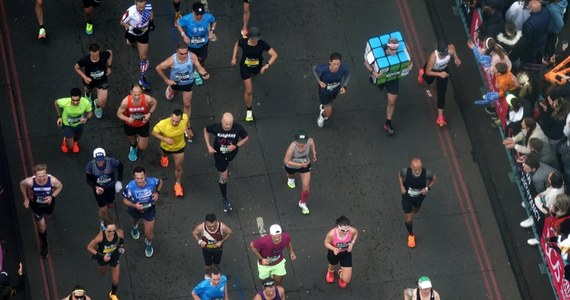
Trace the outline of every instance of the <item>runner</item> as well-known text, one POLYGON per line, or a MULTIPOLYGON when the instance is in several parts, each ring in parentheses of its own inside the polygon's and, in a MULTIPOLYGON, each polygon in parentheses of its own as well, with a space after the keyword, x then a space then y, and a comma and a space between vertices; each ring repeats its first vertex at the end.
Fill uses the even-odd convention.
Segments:
POLYGON ((445 103, 445 99, 449 74, 448 69, 448 64, 453 56, 456 67, 461 65, 461 61, 458 56, 454 45, 441 41, 439 41, 437 45, 437 49, 431 53, 426 64, 419 70, 418 81, 421 86, 430 85, 434 80, 436 81, 437 97, 438 97, 437 102, 438 116, 436 122, 438 126, 442 127, 447 125, 443 114, 445 103))
POLYGON ((418 279, 418 288, 408 288, 404 290, 404 300, 422 300, 426 299, 433 300, 440 300, 440 297, 437 291, 432 288, 432 284, 430 280, 427 276, 423 276, 418 279))
MULTIPOLYGON (((203 3, 197 2, 193 4, 193 12, 179 19, 176 26, 184 41, 188 46, 188 50, 196 55, 201 66, 204 66, 206 60, 208 55, 208 50, 209 40, 214 37, 216 25, 216 19, 211 13, 207 12, 203 3)), ((197 71, 201 71, 195 69, 193 73, 195 84, 198 86, 202 85, 202 77, 197 71)), ((203 76, 207 76, 206 72, 202 75, 203 76)))
POLYGON ((46 39, 47 35, 46 36, 46 31, 44 27, 44 25, 43 0, 35 0, 35 8, 34 8, 37 21, 39 26, 38 39, 46 39))
POLYGON ((231 211, 233 209, 227 197, 227 183, 229 179, 228 168, 229 163, 233 160, 239 151, 239 147, 244 145, 249 139, 248 134, 245 130, 242 125, 238 123, 234 123, 234 119, 232 114, 227 112, 222 115, 221 123, 217 123, 211 124, 204 128, 203 132, 208 152, 214 156, 215 166, 219 174, 219 186, 221 193, 225 212, 231 211), (214 138, 213 147, 211 143, 209 134, 213 134, 214 138))
POLYGON ((341 288, 346 288, 347 284, 350 282, 352 273, 352 251, 358 237, 358 232, 354 227, 350 226, 350 220, 344 216, 341 216, 336 220, 335 227, 328 232, 324 241, 324 245, 328 249, 327 256, 329 263, 327 271, 326 280, 327 283, 334 283, 335 271, 336 265, 340 263, 341 269, 338 271, 339 279, 338 283, 341 288))
POLYGON ((328 64, 321 64, 313 66, 313 73, 319 85, 319 98, 320 102, 319 109, 319 114, 317 120, 317 124, 320 128, 324 126, 324 121, 329 119, 332 114, 332 104, 340 92, 341 95, 346 93, 346 89, 350 78, 350 72, 347 66, 341 62, 343 56, 339 53, 335 52, 330 55, 329 62, 328 64))
POLYGON ((117 112, 117 117, 124 122, 123 127, 125 135, 127 136, 130 147, 128 157, 130 161, 136 161, 138 158, 139 150, 145 150, 148 145, 148 140, 150 128, 149 121, 152 115, 155 111, 157 107, 157 103, 156 99, 149 95, 142 93, 142 87, 137 83, 132 85, 129 96, 125 97, 122 101, 117 112))
POLYGON ((215 214, 207 214, 205 218, 205 222, 198 224, 193 231, 193 235, 198 244, 202 248, 202 252, 206 267, 207 268, 213 265, 218 266, 220 264, 223 252, 223 245, 232 233, 231 228, 217 219, 215 214))
POLYGON ((131 237, 136 240, 141 236, 138 227, 138 223, 139 219, 143 219, 145 240, 146 247, 145 252, 146 257, 150 257, 154 254, 154 249, 152 245, 154 238, 154 230, 156 211, 155 204, 158 200, 163 183, 161 179, 153 177, 146 177, 146 173, 144 167, 134 167, 134 180, 128 183, 123 192, 123 203, 128 207, 127 211, 131 217, 132 224, 131 237))
POLYGON ((172 100, 178 91, 182 92, 184 107, 184 113, 191 117, 191 111, 192 91, 194 84, 194 76, 192 75, 195 68, 203 79, 209 79, 209 75, 199 62, 197 56, 193 53, 189 51, 187 45, 181 42, 178 46, 177 52, 158 65, 156 67, 156 71, 167 85, 165 96, 167 100, 172 100), (170 68, 170 74, 168 78, 163 71, 170 68))
POLYGON ((186 144, 184 137, 185 133, 190 139, 193 135, 192 131, 190 128, 190 121, 188 115, 184 113, 179 109, 175 109, 169 117, 160 121, 154 127, 151 134, 160 141, 161 157, 160 163, 163 168, 167 168, 169 164, 168 154, 173 156, 175 168, 175 177, 176 181, 174 186, 175 196, 181 198, 184 194, 181 183, 183 172, 184 153, 186 144))
POLYGON ((246 116, 245 121, 252 122, 253 120, 252 104, 253 98, 253 91, 252 78, 259 73, 264 74, 272 64, 274 64, 278 56, 277 52, 266 42, 260 39, 261 33, 257 27, 250 27, 248 34, 248 38, 243 38, 235 42, 232 56, 231 65, 236 65, 237 62, 238 48, 242 48, 242 54, 239 65, 240 69, 240 74, 244 82, 244 103, 246 107, 246 116), (267 63, 263 66, 263 52, 265 51, 271 56, 267 63))
MULTIPOLYGON (((100 51, 99 45, 94 43, 89 46, 89 54, 81 59, 75 64, 74 68, 83 80, 85 96, 91 102, 92 97, 91 93, 93 89, 96 89, 97 94, 97 98, 92 101, 94 108, 94 113, 97 118, 102 118, 103 108, 105 107, 108 93, 108 75, 110 75, 112 71, 112 65, 113 55, 111 50, 100 51), (81 69, 85 68, 85 72, 81 69)), ((93 2, 95 0, 88 0, 93 2)))
POLYGON ((254 296, 253 300, 285 300, 285 289, 281 286, 277 286, 275 281, 271 278, 266 278, 268 279, 262 280, 263 289, 254 296))
POLYGON ((87 249, 92 255, 92 259, 96 260, 98 264, 98 268, 101 275, 105 275, 107 268, 107 266, 111 268, 112 280, 111 290, 108 297, 112 300, 118 300, 119 298, 116 294, 119 282, 120 268, 119 260, 121 255, 125 251, 124 246, 124 235, 123 230, 118 229, 115 219, 112 215, 109 214, 104 217, 104 226, 88 245, 87 249))
POLYGON ((108 208, 114 208, 115 193, 119 193, 123 188, 122 184, 124 167, 120 161, 112 157, 108 157, 104 149, 102 148, 96 148, 93 152, 93 159, 87 163, 85 170, 87 183, 92 187, 95 198, 99 207, 99 217, 102 224, 108 208), (117 178, 115 181, 115 172, 117 172, 117 178))
POLYGON ((425 197, 433 186, 437 179, 434 173, 424 168, 420 159, 418 158, 411 159, 410 167, 404 168, 398 173, 398 177, 402 196, 402 205, 405 215, 405 225, 408 232, 408 242, 407 244, 409 248, 415 248, 416 244, 413 229, 413 216, 418 213, 425 197))
POLYGON ((77 141, 80 139, 83 132, 83 127, 92 116, 92 108, 89 100, 81 96, 81 90, 78 88, 73 88, 70 92, 70 97, 57 99, 54 103, 57 115, 56 125, 61 128, 64 137, 61 146, 61 150, 63 153, 67 153, 71 147, 73 153, 79 153, 80 149, 77 141))
MULTIPOLYGON (((383 127, 385 132, 388 136, 394 135, 395 131, 392 122, 392 120, 399 91, 399 78, 394 80, 388 81, 382 84, 378 85, 378 87, 382 92, 385 88, 387 95, 386 120, 383 127)), ((396 55, 399 47, 399 43, 397 39, 393 38, 390 38, 384 48, 386 56, 396 55)), ((364 64, 367 69, 370 73, 372 77, 377 78, 382 75, 382 72, 378 73, 375 72, 372 67, 364 58, 364 64)), ((408 71, 413 67, 413 63, 408 66, 408 71)))
POLYGON ((295 136, 295 140, 289 145, 284 158, 284 166, 286 171, 286 175, 288 179, 287 184, 289 188, 293 189, 296 187, 295 180, 295 173, 300 173, 300 176, 302 184, 301 198, 298 204, 301 209, 303 214, 309 214, 310 211, 306 204, 309 195, 309 191, 311 174, 311 162, 310 153, 312 153, 312 161, 315 162, 317 161, 314 139, 310 138, 305 130, 300 130, 295 136))
POLYGON ((122 18, 120 24, 126 31, 125 36, 127 44, 133 46, 136 44, 138 51, 140 62, 139 61, 140 74, 139 83, 144 90, 151 89, 146 79, 147 70, 149 65, 148 54, 148 49, 149 33, 155 29, 155 26, 153 22, 153 16, 152 5, 144 0, 136 0, 134 5, 127 9, 122 18))
POLYGON ((258 260, 257 264, 260 280, 264 280, 268 278, 273 278, 278 286, 282 286, 283 277, 287 274, 285 266, 286 259, 283 256, 283 252, 286 247, 289 252, 291 261, 297 259, 291 243, 291 238, 289 234, 282 232, 281 226, 277 224, 270 225, 270 234, 259 238, 250 243, 250 249, 258 260))
POLYGON ((48 252, 47 229, 45 215, 51 215, 54 209, 56 197, 61 193, 63 186, 59 179, 47 173, 47 164, 39 164, 33 167, 34 176, 28 177, 24 179, 20 182, 20 190, 22 194, 23 202, 25 208, 31 208, 33 214, 41 244, 40 256, 44 259, 48 258, 48 252))
POLYGON ((83 4, 85 19, 86 20, 85 33, 89 36, 93 34, 93 23, 92 19, 93 7, 97 7, 101 4, 101 0, 83 0, 83 4))
POLYGON ((227 285, 227 277, 221 274, 221 270, 217 266, 213 266, 208 269, 206 278, 197 285, 192 291, 192 295, 193 299, 198 300, 229 300, 227 285))

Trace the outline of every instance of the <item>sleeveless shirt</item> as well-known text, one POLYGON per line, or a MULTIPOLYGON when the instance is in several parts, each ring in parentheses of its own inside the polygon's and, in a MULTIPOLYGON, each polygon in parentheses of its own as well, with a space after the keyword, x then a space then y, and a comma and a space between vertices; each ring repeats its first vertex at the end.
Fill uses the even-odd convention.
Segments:
POLYGON ((193 66, 192 61, 190 58, 190 53, 188 53, 186 62, 179 62, 177 59, 177 54, 173 54, 173 59, 174 63, 171 69, 170 74, 170 79, 176 82, 176 85, 188 85, 194 82, 193 71, 193 66))
MULTIPOLYGON (((281 300, 281 295, 280 297, 279 291, 277 287, 278 286, 273 287, 275 288, 275 298, 274 296, 273 300, 281 300)), ((267 299, 263 293, 263 289, 262 291, 260 291, 257 293, 261 296, 262 300, 267 300, 267 299)))
POLYGON ((451 57, 450 56, 449 54, 447 55, 442 59, 440 59, 436 49, 435 54, 435 56, 436 60, 432 68, 433 71, 441 71, 445 69, 446 69, 451 57))
POLYGON ((346 232, 346 236, 342 238, 339 237, 339 229, 337 226, 334 230, 332 242, 333 246, 340 250, 340 252, 343 252, 347 250, 350 242, 351 242, 352 238, 352 233, 350 230, 346 232))
POLYGON ((213 231, 209 230, 204 221, 203 226, 203 232, 201 240, 202 239, 207 244, 206 248, 217 248, 215 244, 223 239, 222 228, 222 223, 218 222, 216 229, 213 231))
POLYGON ((145 125, 143 121, 145 116, 148 112, 148 105, 145 99, 145 94, 141 94, 141 99, 140 104, 137 105, 132 102, 132 95, 128 96, 127 104, 127 108, 123 114, 128 118, 132 118, 134 121, 131 123, 125 122, 128 126, 133 127, 141 127, 145 125))
POLYGON ((33 186, 32 184, 33 201, 39 204, 44 204, 46 201, 45 197, 46 198, 47 196, 51 196, 53 191, 53 187, 51 183, 51 175, 47 174, 48 178, 46 184, 42 185, 38 184, 36 180, 36 176, 32 176, 33 186))
MULTIPOLYGON (((309 154, 311 148, 312 142, 308 141, 304 150, 303 151, 299 151, 296 140, 292 142, 290 147, 293 147, 293 152, 291 158, 292 161, 298 163, 310 163, 310 159, 309 154)), ((288 166, 290 165, 286 166, 292 169, 298 169, 302 167, 294 166, 288 166)))

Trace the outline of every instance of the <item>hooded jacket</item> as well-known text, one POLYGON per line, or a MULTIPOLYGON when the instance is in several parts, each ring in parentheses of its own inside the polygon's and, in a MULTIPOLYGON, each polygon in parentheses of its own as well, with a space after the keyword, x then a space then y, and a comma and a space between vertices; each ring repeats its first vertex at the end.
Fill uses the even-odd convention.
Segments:
POLYGON ((528 43, 526 39, 522 36, 522 31, 518 30, 514 36, 509 36, 505 33, 498 33, 496 41, 505 49, 512 63, 517 60, 522 56, 526 49, 528 43))
POLYGON ((551 20, 548 29, 548 33, 558 34, 564 25, 564 16, 563 16, 568 4, 568 0, 559 0, 558 2, 554 2, 547 5, 546 7, 549 11, 551 16, 551 20))

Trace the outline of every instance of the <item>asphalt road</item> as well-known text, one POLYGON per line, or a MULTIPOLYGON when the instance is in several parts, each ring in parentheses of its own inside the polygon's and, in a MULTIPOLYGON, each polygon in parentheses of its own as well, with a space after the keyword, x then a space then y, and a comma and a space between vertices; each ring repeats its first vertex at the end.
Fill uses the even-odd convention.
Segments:
MULTIPOLYGON (((121 258, 121 279, 118 293, 121 299, 189 299, 193 287, 203 278, 203 259, 190 231, 211 211, 235 231, 226 244, 221 267, 229 279, 230 299, 251 299, 260 285, 253 255, 247 245, 258 236, 257 218, 263 218, 266 228, 277 222, 291 235, 298 259, 288 263, 284 285, 289 299, 396 299, 422 275, 430 276, 436 289, 444 299, 546 299, 554 297, 546 276, 540 273, 538 251, 525 244, 531 233, 517 226, 524 217, 516 188, 508 179, 509 166, 497 130, 489 127, 486 114, 471 104, 482 84, 473 59, 465 45, 466 36, 459 18, 452 13, 452 1, 369 1, 253 1, 251 24, 260 27, 264 39, 280 54, 277 63, 265 74, 254 79, 255 123, 244 123, 243 86, 237 68, 230 66, 232 48, 241 28, 241 1, 210 1, 210 11, 218 18, 217 42, 211 43, 207 65, 211 79, 194 91, 192 123, 198 137, 186 149, 184 182, 185 196, 180 200, 173 196, 173 168, 160 168, 158 143, 154 138, 136 163, 127 161, 128 145, 119 120, 114 115, 120 101, 138 76, 137 52, 126 46, 118 20, 131 1, 105 1, 95 12, 93 36, 85 36, 81 1, 44 1, 48 40, 38 41, 32 1, 0 1, 2 67, 0 93, 0 117, 5 154, 0 164, 11 175, 0 183, 12 188, 2 195, 2 231, 11 247, 5 258, 7 269, 14 268, 19 258, 25 263, 29 285, 23 297, 35 299, 61 299, 76 284, 82 284, 94 299, 106 299, 110 286, 110 275, 100 276, 85 247, 98 229, 97 207, 82 171, 94 148, 101 146, 125 164, 127 179, 136 165, 147 167, 148 175, 162 178, 166 184, 158 206, 154 257, 145 258, 143 242, 126 238, 127 253, 121 258), (68 95, 70 88, 82 85, 72 67, 94 41, 115 53, 107 108, 102 119, 88 122, 79 154, 62 154, 59 149, 61 135, 56 125, 53 100, 68 95), (397 30, 401 31, 411 48, 415 76, 402 79, 394 121, 397 134, 388 138, 381 129, 385 118, 386 96, 368 83, 362 60, 366 39, 397 30), (204 125, 218 121, 225 111, 232 112, 250 134, 250 139, 230 166, 231 178, 227 188, 235 211, 223 214, 214 165, 199 134, 204 125), (51 173, 65 184, 53 216, 48 221, 49 259, 41 260, 31 213, 23 208, 16 184, 30 173, 31 165, 45 161, 51 173), (453 75, 447 97, 447 128, 435 127, 436 104, 416 82, 415 74, 435 46, 437 22, 444 23, 444 35, 457 46, 464 64, 453 75), (417 248, 408 249, 396 173, 417 155, 439 178, 415 220, 417 248), (300 191, 288 189, 282 165, 283 155, 296 130, 305 128, 316 141, 318 160, 313 166, 309 216, 302 215, 297 205, 300 191), (344 213, 361 233, 353 254, 353 280, 345 290, 324 281, 327 263, 323 239, 336 218, 344 213), (316 126, 318 107, 317 87, 310 67, 326 62, 330 53, 340 51, 353 74, 347 94, 336 99, 333 118, 322 129, 316 126), (428 14, 426 3, 437 8, 436 13, 428 14)), ((152 125, 183 104, 179 95, 170 103, 164 97, 165 85, 151 68, 174 52, 179 36, 172 25, 173 12, 170 0, 153 1, 156 29, 150 37, 150 93, 160 101, 152 125)), ((120 201, 116 201, 120 227, 129 231, 129 217, 120 201)), ((192 1, 183 1, 182 12, 189 12, 192 1)))

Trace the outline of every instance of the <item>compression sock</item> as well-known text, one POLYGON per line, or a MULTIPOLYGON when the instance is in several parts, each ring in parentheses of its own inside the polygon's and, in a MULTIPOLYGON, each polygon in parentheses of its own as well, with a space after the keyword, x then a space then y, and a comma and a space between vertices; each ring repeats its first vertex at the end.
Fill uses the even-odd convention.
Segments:
POLYGON ((414 223, 410 222, 411 223, 405 222, 406 229, 408 230, 409 235, 413 235, 413 224, 414 223))
POLYGON ((304 204, 305 204, 308 198, 309 194, 309 192, 301 192, 301 197, 300 202, 304 204))
POLYGON ((219 183, 220 192, 221 192, 223 198, 227 198, 227 183, 219 183))

